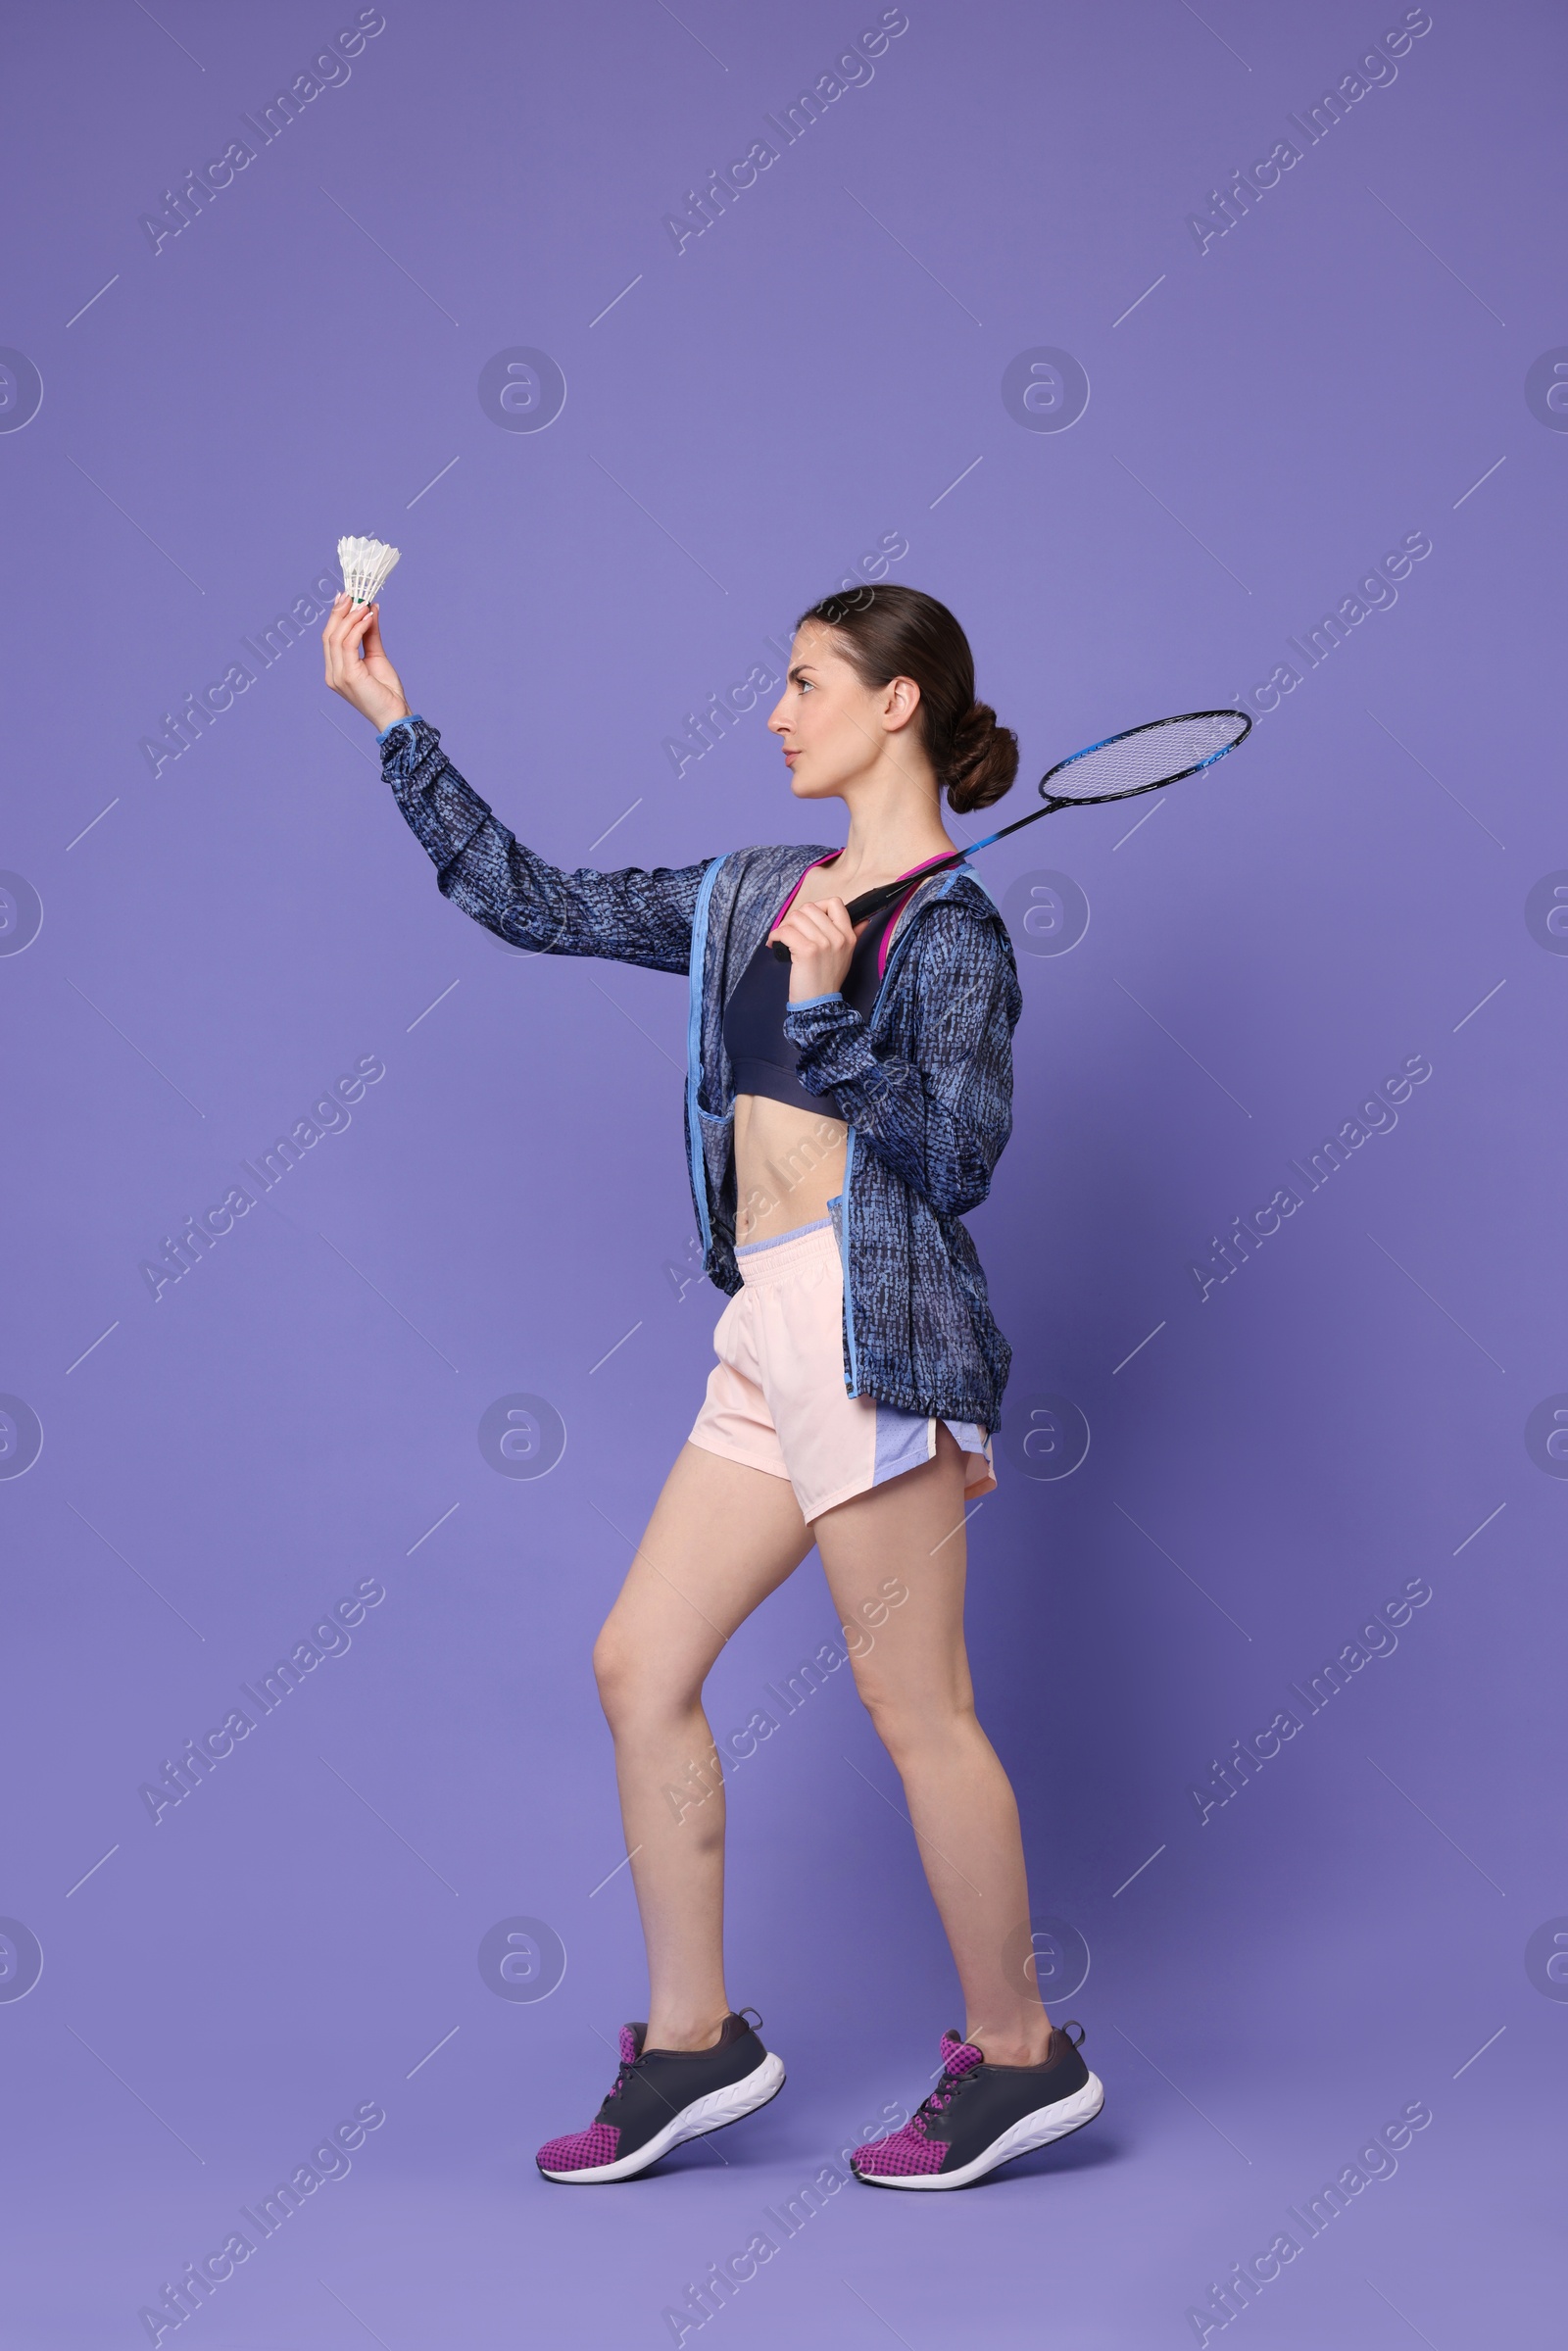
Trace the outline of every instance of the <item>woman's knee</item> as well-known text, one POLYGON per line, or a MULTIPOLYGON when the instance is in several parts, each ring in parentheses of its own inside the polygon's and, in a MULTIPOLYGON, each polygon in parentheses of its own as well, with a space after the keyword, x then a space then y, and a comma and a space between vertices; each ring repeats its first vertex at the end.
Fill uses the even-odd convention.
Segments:
POLYGON ((700 1700, 703 1676, 684 1665, 653 1657, 645 1643, 623 1632, 612 1616, 602 1629, 593 1649, 593 1668, 603 1709, 612 1729, 628 1729, 640 1723, 681 1716, 700 1700))
POLYGON ((594 1645, 592 1663, 602 1707, 612 1724, 634 1703, 641 1679, 640 1664, 635 1645, 623 1637, 612 1618, 602 1628, 594 1645))
POLYGON ((900 1766, 925 1752, 939 1751, 971 1732, 977 1723, 971 1698, 957 1690, 913 1694, 866 1681, 859 1684, 859 1693, 877 1733, 893 1760, 900 1766))

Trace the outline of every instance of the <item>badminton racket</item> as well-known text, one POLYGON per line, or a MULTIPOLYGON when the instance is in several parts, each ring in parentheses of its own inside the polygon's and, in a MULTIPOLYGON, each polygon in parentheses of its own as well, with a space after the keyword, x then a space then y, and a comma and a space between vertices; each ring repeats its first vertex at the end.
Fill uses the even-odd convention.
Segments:
MULTIPOLYGON (((1250 715, 1234 709, 1187 713, 1145 723, 1085 748, 1053 767, 1041 780, 1038 791, 1046 805, 990 835, 921 868, 919 879, 962 863, 972 855, 1064 808, 1115 802, 1158 790, 1207 768, 1243 742, 1253 724, 1250 715)), ((857 924, 895 901, 909 887, 909 875, 858 895, 846 907, 851 921, 857 924)), ((790 961, 788 947, 776 940, 772 953, 781 961, 790 961)))

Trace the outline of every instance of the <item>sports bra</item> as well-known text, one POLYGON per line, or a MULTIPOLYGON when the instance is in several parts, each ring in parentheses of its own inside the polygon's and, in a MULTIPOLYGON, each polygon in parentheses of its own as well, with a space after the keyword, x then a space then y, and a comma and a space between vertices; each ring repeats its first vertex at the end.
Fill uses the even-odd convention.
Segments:
MULTIPOLYGON (((798 1051, 783 1030, 790 980, 790 964, 774 956, 768 938, 786 914, 805 879, 805 873, 785 900, 727 1001, 722 1017, 722 1036, 732 1069, 734 1093, 766 1097, 816 1115, 841 1116, 832 1093, 808 1093, 798 1076, 798 1051)), ((872 915, 859 931, 850 967, 838 991, 845 1002, 868 1020, 883 977, 893 927, 918 883, 912 882, 910 890, 872 915)), ((826 864, 840 853, 831 853, 813 863, 826 864)), ((934 858, 909 871, 917 877, 934 858)))

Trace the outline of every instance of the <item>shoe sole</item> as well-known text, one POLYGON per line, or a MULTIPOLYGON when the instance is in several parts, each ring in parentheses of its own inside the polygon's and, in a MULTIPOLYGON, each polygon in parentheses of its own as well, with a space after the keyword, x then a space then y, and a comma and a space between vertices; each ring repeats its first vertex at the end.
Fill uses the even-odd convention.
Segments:
POLYGON ((1004 2132, 972 2162, 950 2173, 914 2175, 879 2175, 856 2170, 856 2178, 865 2184, 896 2189, 944 2190, 964 2186, 1011 2160, 1066 2137, 1095 2119, 1103 2105, 1104 2094, 1102 2082, 1092 2073, 1081 2090, 1024 2118, 1004 2132))
POLYGON ((662 2130, 632 2154, 608 2164, 567 2171, 540 2170, 543 2178, 559 2183, 608 2183, 629 2179, 647 2169, 679 2144, 729 2126, 765 2106, 781 2089, 787 2077, 779 2056, 769 2053, 756 2070, 736 2083, 700 2097, 674 2117, 662 2130))

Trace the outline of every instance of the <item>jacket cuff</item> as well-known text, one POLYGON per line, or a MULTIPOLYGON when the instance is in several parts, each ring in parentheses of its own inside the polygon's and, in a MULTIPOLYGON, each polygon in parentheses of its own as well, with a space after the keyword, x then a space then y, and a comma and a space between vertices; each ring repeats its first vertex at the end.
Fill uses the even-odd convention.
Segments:
POLYGON ((424 758, 439 748, 439 732, 419 715, 415 714, 398 721, 378 736, 383 778, 394 786, 407 782, 424 758))
POLYGON ((442 877, 490 818, 489 808, 441 753, 439 732, 420 716, 395 726, 381 746, 382 773, 403 814, 442 877))
POLYGON ((846 1085, 869 1085, 880 1076, 880 1065, 870 1047, 867 1027, 859 1012, 836 994, 786 1006, 782 1029, 799 1053, 798 1074, 804 1086, 812 1094, 833 1092, 846 1085))

